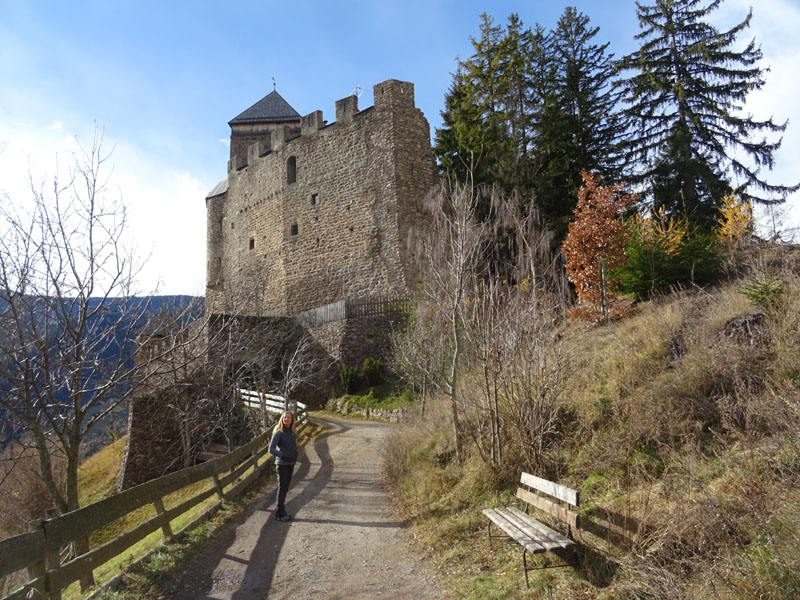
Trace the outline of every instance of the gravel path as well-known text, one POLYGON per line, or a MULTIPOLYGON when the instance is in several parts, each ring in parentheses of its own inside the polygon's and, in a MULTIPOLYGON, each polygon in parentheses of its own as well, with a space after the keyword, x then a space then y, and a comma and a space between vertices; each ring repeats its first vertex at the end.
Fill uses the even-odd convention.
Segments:
POLYGON ((391 512, 379 476, 381 445, 390 426, 380 423, 326 417, 318 420, 331 432, 317 440, 301 454, 287 498, 287 510, 295 517, 289 524, 273 520, 275 488, 271 487, 254 505, 229 524, 189 566, 181 578, 175 581, 164 598, 188 600, 246 600, 266 598, 338 598, 357 599, 392 598, 437 599, 446 597, 436 586, 425 565, 412 554, 400 518, 391 512))

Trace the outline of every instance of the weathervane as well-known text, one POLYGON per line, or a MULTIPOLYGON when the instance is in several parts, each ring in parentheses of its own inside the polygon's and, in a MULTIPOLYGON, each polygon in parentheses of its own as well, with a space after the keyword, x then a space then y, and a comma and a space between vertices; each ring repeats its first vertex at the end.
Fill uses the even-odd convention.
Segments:
POLYGON ((276 89, 276 83, 274 75, 272 77, 273 87, 273 91, 277 90, 276 89))

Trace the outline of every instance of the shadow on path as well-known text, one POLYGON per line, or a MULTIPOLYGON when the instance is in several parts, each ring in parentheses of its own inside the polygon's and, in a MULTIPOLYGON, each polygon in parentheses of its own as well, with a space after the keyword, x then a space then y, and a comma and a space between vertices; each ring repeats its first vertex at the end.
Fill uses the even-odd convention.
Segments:
MULTIPOLYGON (((262 528, 257 542, 250 555, 250 561, 239 589, 231 595, 231 600, 241 600, 253 598, 255 593, 262 595, 267 591, 273 578, 280 551, 293 522, 283 523, 274 520, 272 510, 268 510, 268 520, 262 528)), ((329 450, 329 440, 331 436, 343 434, 351 428, 340 422, 323 421, 325 425, 330 428, 330 433, 318 438, 312 446, 320 462, 317 471, 308 479, 311 469, 307 448, 299 461, 299 467, 293 477, 294 488, 291 497, 286 501, 287 511, 291 514, 295 514, 318 494, 325 486, 331 478, 333 466, 329 450)), ((264 494, 270 497, 269 506, 274 505, 276 489, 274 487, 264 494)))
MULTIPOLYGON (((305 527, 305 535, 311 530, 313 536, 318 533, 313 527, 330 525, 381 530, 387 528, 402 528, 404 523, 382 519, 370 521, 369 517, 378 507, 371 495, 381 484, 370 477, 364 477, 350 465, 342 465, 336 474, 329 441, 335 436, 342 436, 353 429, 346 422, 315 418, 326 427, 327 432, 304 450, 300 456, 286 503, 289 513, 301 516, 290 522, 278 522, 273 519, 276 485, 270 486, 252 506, 238 515, 224 527, 220 535, 214 537, 191 563, 181 578, 177 579, 165 597, 181 600, 253 600, 267 597, 273 582, 281 553, 294 524, 299 525, 298 534, 305 527), (339 494, 348 494, 348 506, 356 510, 355 518, 349 519, 328 518, 329 514, 318 514, 327 505, 340 499, 339 494), (314 500, 318 501, 314 508, 303 512, 304 508, 314 500), (335 499, 319 495, 324 491, 335 499)), ((337 449, 347 442, 342 440, 337 443, 337 449)))

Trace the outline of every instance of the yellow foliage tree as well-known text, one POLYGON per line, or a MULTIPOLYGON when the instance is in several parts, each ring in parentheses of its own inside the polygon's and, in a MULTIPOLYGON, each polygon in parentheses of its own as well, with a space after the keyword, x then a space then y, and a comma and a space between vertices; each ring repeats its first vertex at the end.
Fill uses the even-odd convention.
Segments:
POLYGON ((718 221, 719 225, 715 232, 717 239, 726 244, 739 244, 754 231, 754 220, 751 201, 740 199, 736 194, 728 193, 722 199, 722 205, 718 221))
POLYGON ((670 256, 678 256, 688 232, 689 225, 686 217, 669 217, 666 212, 666 208, 662 206, 649 217, 638 214, 632 220, 637 233, 642 241, 651 249, 660 249, 670 256))

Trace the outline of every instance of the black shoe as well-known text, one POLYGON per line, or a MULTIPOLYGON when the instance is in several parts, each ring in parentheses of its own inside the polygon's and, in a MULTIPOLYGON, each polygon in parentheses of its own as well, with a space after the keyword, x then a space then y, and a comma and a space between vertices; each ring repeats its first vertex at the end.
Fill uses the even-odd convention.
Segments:
POLYGON ((276 520, 286 522, 291 521, 292 519, 291 515, 286 514, 279 516, 275 516, 276 520))

